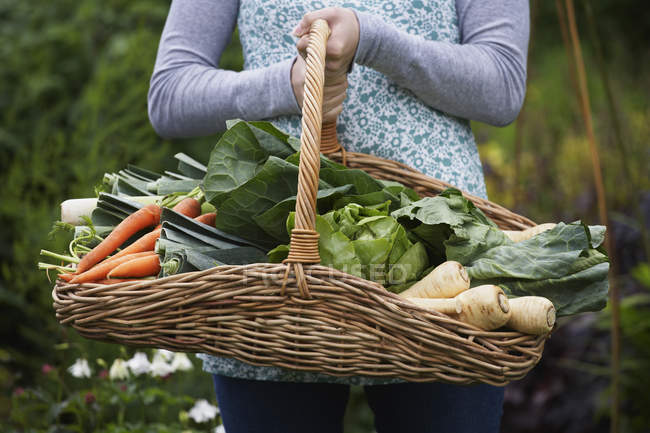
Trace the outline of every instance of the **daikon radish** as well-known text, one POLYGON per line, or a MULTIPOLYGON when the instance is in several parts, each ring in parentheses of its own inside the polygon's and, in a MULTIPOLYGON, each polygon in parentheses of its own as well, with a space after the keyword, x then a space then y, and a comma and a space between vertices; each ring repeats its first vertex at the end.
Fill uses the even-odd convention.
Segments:
POLYGON ((509 301, 502 289, 497 286, 491 285, 482 285, 467 290, 450 299, 409 298, 409 300, 424 308, 435 310, 443 313, 462 322, 470 324, 487 331, 499 328, 507 323, 511 314, 511 310, 509 305, 509 301))
POLYGON ((470 282, 468 274, 462 265, 455 261, 448 261, 441 264, 435 268, 427 275, 408 289, 398 294, 403 297, 428 298, 451 298, 470 288, 470 282))
POLYGON ((74 225, 80 225, 85 224, 81 216, 90 216, 92 212, 97 206, 97 198, 83 198, 81 199, 72 199, 66 200, 61 203, 61 220, 62 222, 74 225))
POLYGON ((520 231, 514 231, 504 230, 504 233, 514 242, 520 242, 529 239, 538 234, 551 229, 557 225, 554 223, 545 223, 520 231))
POLYGON ((506 325, 510 328, 525 333, 539 335, 547 333, 551 331, 555 323, 556 317, 556 311, 552 302, 546 298, 538 296, 525 296, 516 298, 509 299, 510 307, 512 311, 510 318, 506 325))

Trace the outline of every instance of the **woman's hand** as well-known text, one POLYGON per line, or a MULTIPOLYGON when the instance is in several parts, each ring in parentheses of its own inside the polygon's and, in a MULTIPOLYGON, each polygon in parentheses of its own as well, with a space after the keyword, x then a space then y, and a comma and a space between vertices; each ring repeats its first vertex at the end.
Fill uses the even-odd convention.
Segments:
MULTIPOLYGON (((323 91, 323 123, 334 121, 342 111, 348 85, 347 80, 347 74, 327 74, 323 91)), ((291 82, 298 105, 302 108, 305 73, 305 61, 301 55, 298 55, 292 67, 291 74, 291 82)))
POLYGON ((307 13, 296 27, 293 33, 300 38, 297 43, 297 48, 300 53, 293 65, 291 73, 291 81, 298 104, 302 107, 305 69, 305 63, 304 59, 309 40, 309 30, 313 22, 318 19, 323 19, 327 21, 331 31, 326 48, 326 64, 323 103, 323 123, 334 121, 343 109, 343 102, 346 96, 347 82, 347 74, 355 54, 359 40, 359 24, 355 14, 351 10, 342 8, 327 8, 318 11, 307 13))
POLYGON ((294 35, 300 38, 297 44, 297 49, 305 56, 308 43, 309 30, 313 22, 318 19, 323 19, 328 22, 331 33, 326 46, 326 80, 332 76, 347 74, 356 52, 359 41, 359 23, 353 10, 342 8, 326 8, 305 14, 294 30, 294 35))

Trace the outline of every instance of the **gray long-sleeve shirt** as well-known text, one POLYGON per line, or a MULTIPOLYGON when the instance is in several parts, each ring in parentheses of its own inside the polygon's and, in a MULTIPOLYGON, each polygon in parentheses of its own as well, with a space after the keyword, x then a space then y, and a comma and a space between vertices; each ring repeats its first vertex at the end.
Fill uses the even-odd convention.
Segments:
MULTIPOLYGON (((357 12, 360 28, 360 38, 354 62, 375 69, 414 93, 429 106, 455 116, 501 126, 514 121, 521 107, 525 93, 527 47, 529 34, 528 0, 455 0, 461 36, 461 44, 427 40, 407 33, 371 14, 357 12)), ((212 134, 225 129, 225 121, 234 118, 253 120, 300 113, 290 82, 291 59, 263 68, 238 72, 219 69, 218 62, 236 24, 238 9, 238 0, 173 0, 164 28, 150 85, 148 100, 150 120, 156 131, 164 137, 185 137, 212 134)))

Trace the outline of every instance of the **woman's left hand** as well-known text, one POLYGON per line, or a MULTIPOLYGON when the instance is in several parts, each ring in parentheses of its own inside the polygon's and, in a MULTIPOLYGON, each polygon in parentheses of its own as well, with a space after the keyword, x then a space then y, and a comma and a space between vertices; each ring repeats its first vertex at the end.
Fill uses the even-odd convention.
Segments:
POLYGON ((309 30, 313 22, 318 19, 323 19, 328 22, 331 32, 326 48, 326 81, 341 75, 347 74, 355 55, 359 40, 359 23, 355 14, 352 10, 343 8, 336 8, 332 7, 323 9, 305 14, 300 22, 293 31, 294 35, 300 38, 297 43, 297 49, 305 56, 309 38, 309 30))

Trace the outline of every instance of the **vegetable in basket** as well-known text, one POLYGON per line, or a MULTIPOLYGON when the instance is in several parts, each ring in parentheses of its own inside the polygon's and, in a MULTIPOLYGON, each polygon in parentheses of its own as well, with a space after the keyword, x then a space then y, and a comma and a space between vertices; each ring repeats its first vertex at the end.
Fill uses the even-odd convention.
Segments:
POLYGON ((470 324, 484 330, 492 330, 500 328, 507 323, 511 316, 511 310, 508 298, 500 287, 492 285, 482 285, 464 291, 452 298, 447 299, 425 298, 407 298, 421 307, 442 312, 462 322, 470 324))
POLYGON ((559 316, 599 310, 606 306, 608 287, 607 277, 609 266, 608 259, 601 247, 606 229, 602 226, 587 226, 579 222, 569 224, 559 223, 527 240, 514 242, 456 189, 449 189, 434 197, 428 197, 390 213, 424 244, 434 265, 438 261, 451 260, 459 262, 466 268, 472 286, 491 284, 500 285, 510 297, 529 296, 542 296, 552 301, 559 316))
MULTIPOLYGON (((362 206, 355 203, 350 203, 341 208, 316 217, 316 229, 319 234, 319 251, 322 264, 380 283, 389 289, 393 286, 414 282, 429 265, 426 250, 421 243, 409 240, 406 230, 393 218, 388 215, 389 201, 376 206, 362 206)), ((278 262, 287 257, 288 245, 281 245, 269 252, 269 257, 272 262, 278 262)), ((291 213, 287 221, 287 233, 293 228, 295 214, 291 213)))

